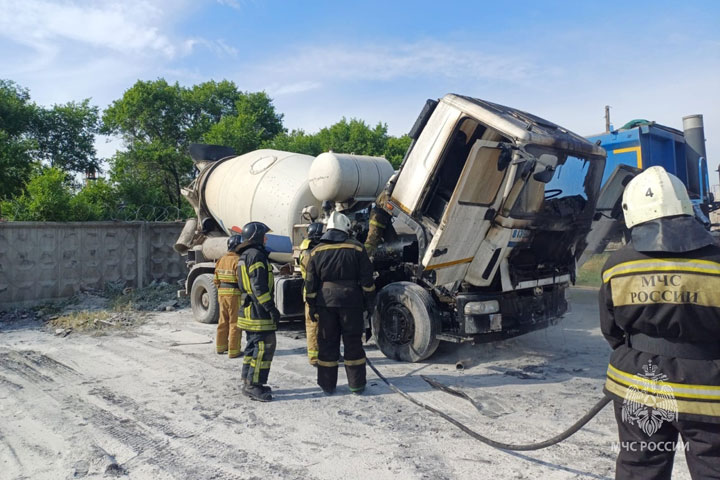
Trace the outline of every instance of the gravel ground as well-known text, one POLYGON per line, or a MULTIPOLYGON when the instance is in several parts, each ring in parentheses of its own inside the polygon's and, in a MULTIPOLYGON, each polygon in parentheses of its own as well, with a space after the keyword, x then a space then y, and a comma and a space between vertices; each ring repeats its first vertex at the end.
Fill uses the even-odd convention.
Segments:
MULTIPOLYGON (((528 479, 613 478, 616 432, 610 408, 606 408, 580 432, 561 444, 540 451, 524 453, 502 452, 479 443, 451 424, 395 394, 370 371, 368 388, 363 396, 351 395, 341 371, 338 393, 325 397, 315 383, 315 370, 307 363, 300 324, 285 325, 278 335, 278 348, 269 378, 276 399, 270 403, 254 403, 240 394, 239 375, 241 361, 214 354, 212 342, 215 326, 196 323, 188 308, 143 314, 143 320, 133 327, 88 333, 58 331, 34 314, 21 313, 0 317, 0 479, 128 478, 133 479, 475 479, 479 478, 528 479)), ((577 289, 571 295, 573 311, 557 326, 503 342, 458 348, 445 343, 427 363, 405 364, 388 360, 370 343, 367 354, 384 376, 417 399, 443 411, 477 431, 498 440, 521 443, 547 439, 570 425, 600 398, 609 350, 597 327, 596 291, 577 289), (420 376, 427 376, 466 393, 479 405, 479 411, 465 400, 431 388, 420 376), (465 370, 455 368, 460 360, 465 370)), ((680 453, 673 478, 690 478, 680 453)))

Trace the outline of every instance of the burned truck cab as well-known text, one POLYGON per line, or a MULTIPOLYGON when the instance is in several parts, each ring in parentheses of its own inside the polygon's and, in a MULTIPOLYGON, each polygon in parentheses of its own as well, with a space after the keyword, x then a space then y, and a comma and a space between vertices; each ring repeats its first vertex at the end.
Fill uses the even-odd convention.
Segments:
POLYGON ((395 230, 412 232, 417 260, 406 263, 404 287, 391 282, 380 291, 373 326, 380 349, 388 356, 414 362, 432 354, 440 340, 478 342, 509 337, 547 326, 560 318, 568 310, 564 292, 575 279, 576 260, 581 256, 593 219, 605 162, 605 150, 562 127, 525 112, 474 98, 449 94, 436 102, 429 100, 410 134, 413 141, 398 174, 391 182, 382 208, 393 216, 395 230))

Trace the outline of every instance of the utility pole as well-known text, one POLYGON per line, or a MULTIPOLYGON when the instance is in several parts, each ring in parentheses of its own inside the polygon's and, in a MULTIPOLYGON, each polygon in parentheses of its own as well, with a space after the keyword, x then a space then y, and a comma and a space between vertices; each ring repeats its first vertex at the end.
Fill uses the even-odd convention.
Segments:
POLYGON ((611 106, 607 105, 605 107, 605 132, 608 133, 610 132, 610 110, 611 106))

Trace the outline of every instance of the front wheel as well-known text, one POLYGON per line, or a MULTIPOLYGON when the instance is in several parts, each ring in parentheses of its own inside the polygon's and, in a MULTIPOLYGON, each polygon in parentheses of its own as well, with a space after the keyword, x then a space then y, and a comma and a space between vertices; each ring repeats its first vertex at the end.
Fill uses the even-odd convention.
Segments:
POLYGON ((441 330, 441 323, 434 300, 428 291, 416 284, 409 282, 396 282, 386 286, 378 293, 377 306, 373 316, 373 329, 378 347, 387 358, 408 362, 418 362, 428 358, 434 353, 440 343, 437 337, 441 330))
POLYGON ((209 324, 218 323, 219 317, 219 306, 217 288, 213 282, 213 274, 201 274, 195 278, 191 288, 190 300, 194 318, 199 322, 209 324))

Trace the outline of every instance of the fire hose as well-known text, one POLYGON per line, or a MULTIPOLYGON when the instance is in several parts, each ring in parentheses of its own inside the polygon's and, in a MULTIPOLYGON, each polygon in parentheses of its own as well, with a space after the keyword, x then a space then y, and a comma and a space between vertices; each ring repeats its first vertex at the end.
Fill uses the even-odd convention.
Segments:
MULTIPOLYGON (((568 438, 578 431, 593 418, 612 400, 606 395, 599 401, 584 415, 570 427, 556 436, 541 442, 526 444, 511 444, 495 441, 478 433, 452 417, 441 411, 414 398, 393 384, 382 375, 369 359, 366 359, 367 363, 377 376, 393 391, 399 394, 409 401, 443 418, 477 440, 497 449, 515 451, 529 451, 542 449, 561 442, 568 438)), ((421 378, 433 387, 469 401, 477 408, 476 403, 465 393, 451 388, 421 374, 421 378)))

